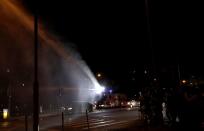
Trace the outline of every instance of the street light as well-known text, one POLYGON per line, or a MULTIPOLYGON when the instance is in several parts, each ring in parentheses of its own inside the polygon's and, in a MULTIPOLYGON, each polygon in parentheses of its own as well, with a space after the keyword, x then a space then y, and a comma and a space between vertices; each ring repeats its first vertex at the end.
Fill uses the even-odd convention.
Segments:
POLYGON ((99 74, 98 72, 97 77, 99 77, 100 79, 101 75, 100 72, 99 74))
POLYGON ((8 111, 8 109, 3 109, 3 119, 7 119, 9 114, 8 111))
POLYGON ((182 80, 182 83, 185 84, 186 84, 187 81, 186 80, 182 80))

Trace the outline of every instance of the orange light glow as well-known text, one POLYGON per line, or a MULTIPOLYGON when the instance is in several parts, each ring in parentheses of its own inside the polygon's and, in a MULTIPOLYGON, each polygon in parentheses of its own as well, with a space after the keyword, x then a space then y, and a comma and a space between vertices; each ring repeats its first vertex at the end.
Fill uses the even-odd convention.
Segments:
POLYGON ((182 80, 182 83, 185 84, 186 84, 187 81, 186 80, 182 80))

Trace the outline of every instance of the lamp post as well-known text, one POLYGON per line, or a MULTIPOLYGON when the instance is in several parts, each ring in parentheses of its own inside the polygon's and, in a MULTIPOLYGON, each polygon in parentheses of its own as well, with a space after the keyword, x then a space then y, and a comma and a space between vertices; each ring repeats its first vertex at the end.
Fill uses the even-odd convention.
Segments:
POLYGON ((39 92, 38 75, 38 10, 37 6, 38 6, 37 4, 38 0, 35 1, 35 5, 34 22, 34 75, 33 92, 33 131, 39 131, 39 92))
POLYGON ((8 99, 8 116, 10 116, 11 110, 11 82, 10 78, 11 79, 10 75, 10 71, 9 67, 6 71, 8 74, 8 80, 9 78, 8 83, 7 93, 8 99))

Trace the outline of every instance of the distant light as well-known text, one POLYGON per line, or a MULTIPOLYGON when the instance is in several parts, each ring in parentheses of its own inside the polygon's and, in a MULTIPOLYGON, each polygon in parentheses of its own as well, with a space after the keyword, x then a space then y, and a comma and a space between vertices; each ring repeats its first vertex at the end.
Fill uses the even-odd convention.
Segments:
POLYGON ((145 69, 144 73, 147 74, 147 71, 145 69))
POLYGON ((136 106, 136 101, 134 100, 132 100, 131 103, 132 106, 136 106))
POLYGON ((3 109, 3 119, 7 119, 8 117, 8 109, 3 109))
POLYGON ((23 82, 22 84, 23 88, 25 85, 23 82))
POLYGON ((182 82, 184 85, 187 81, 186 80, 182 80, 182 82))
POLYGON ((158 79, 154 78, 154 82, 155 81, 158 79))
POLYGON ((101 77, 101 74, 99 73, 98 72, 97 77, 101 77))
POLYGON ((99 105, 99 107, 104 107, 106 105, 101 104, 103 105, 99 105))
POLYGON ((69 107, 68 109, 69 111, 72 110, 72 107, 69 107))
POLYGON ((112 93, 112 90, 109 90, 109 93, 112 93))

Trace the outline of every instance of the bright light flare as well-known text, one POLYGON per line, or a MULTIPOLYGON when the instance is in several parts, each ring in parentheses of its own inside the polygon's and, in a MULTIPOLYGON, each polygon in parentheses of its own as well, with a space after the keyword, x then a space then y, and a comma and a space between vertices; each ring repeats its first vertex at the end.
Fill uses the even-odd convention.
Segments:
POLYGON ((105 87, 100 85, 98 84, 99 83, 95 84, 94 88, 89 89, 89 90, 94 92, 95 94, 99 95, 103 93, 105 91, 105 87))
POLYGON ((105 91, 105 87, 98 85, 100 86, 96 86, 95 88, 95 92, 96 94, 100 94, 105 91))

